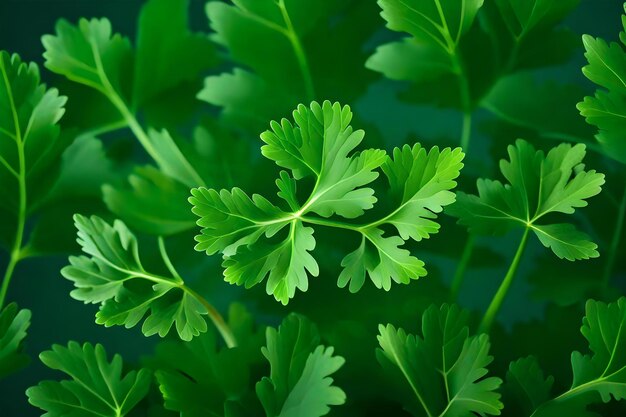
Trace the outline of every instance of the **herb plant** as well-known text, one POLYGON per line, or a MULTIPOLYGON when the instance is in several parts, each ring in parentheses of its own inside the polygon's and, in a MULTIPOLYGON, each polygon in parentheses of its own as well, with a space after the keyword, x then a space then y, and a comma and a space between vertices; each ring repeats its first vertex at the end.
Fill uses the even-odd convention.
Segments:
POLYGON ((115 417, 133 416, 316 417, 327 415, 456 417, 497 415, 535 417, 624 415, 626 394, 626 299, 623 295, 626 200, 626 34, 613 43, 568 29, 569 15, 582 6, 577 0, 311 0, 209 0, 201 32, 189 18, 196 5, 186 0, 147 0, 141 7, 134 41, 115 30, 117 23, 106 18, 59 19, 52 34, 42 36, 44 72, 11 51, 0 51, 0 241, 5 249, 0 297, 0 377, 3 383, 26 380, 25 413, 14 398, 0 398, 0 415, 115 417), (127 335, 120 353, 76 329, 72 340, 47 340, 39 347, 39 324, 46 320, 31 299, 11 290, 25 285, 55 288, 70 283, 69 298, 96 307, 95 324, 124 327, 127 335), (586 59, 578 85, 563 83, 575 57, 586 59), (26 264, 42 257, 47 281, 35 281, 26 264), (126 350, 139 340, 150 344, 137 359, 126 350), (58 273, 54 256, 70 257, 58 273), (444 133, 427 134, 430 124, 444 133), (28 360, 36 349, 41 363, 28 360), (377 111, 367 110, 374 95, 377 111))

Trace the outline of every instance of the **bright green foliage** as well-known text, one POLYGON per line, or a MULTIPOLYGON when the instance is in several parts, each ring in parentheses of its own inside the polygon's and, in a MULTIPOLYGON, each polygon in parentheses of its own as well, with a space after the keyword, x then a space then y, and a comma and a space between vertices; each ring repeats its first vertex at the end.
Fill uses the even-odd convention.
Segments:
MULTIPOLYGON (((179 100, 173 95, 174 89, 184 90, 185 84, 191 82, 203 70, 215 64, 214 48, 205 36, 190 33, 187 25, 188 0, 150 0, 143 8, 139 19, 136 47, 134 52, 129 39, 113 32, 111 22, 107 19, 81 19, 76 27, 61 19, 56 26, 56 36, 46 35, 42 40, 45 49, 46 67, 76 82, 101 92, 121 114, 122 119, 128 119, 123 109, 143 107, 161 117, 177 109, 170 105, 167 110, 149 107, 156 106, 155 99, 166 97, 170 100, 179 100)), ((178 102, 178 107, 189 108, 178 102)))
MULTIPOLYGON (((42 40, 45 48, 46 67, 56 73, 60 74, 77 83, 98 91, 105 102, 100 113, 108 115, 89 127, 103 132, 128 127, 164 175, 151 172, 150 179, 142 178, 150 185, 151 191, 142 193, 116 185, 105 188, 105 200, 112 212, 144 230, 154 225, 153 233, 171 234, 187 229, 189 225, 179 223, 184 204, 174 198, 182 189, 204 185, 206 179, 189 160, 199 158, 197 149, 164 129, 144 129, 138 122, 137 111, 142 111, 148 121, 158 126, 169 125, 171 119, 187 119, 193 112, 194 103, 187 103, 193 95, 188 92, 197 89, 195 81, 200 72, 215 64, 214 48, 206 36, 190 33, 187 27, 188 0, 149 0, 140 15, 136 51, 134 51, 129 40, 114 32, 108 19, 80 20, 77 27, 63 20, 58 21, 55 35, 45 35, 42 40), (171 202, 167 205, 179 214, 166 216, 162 222, 148 216, 148 210, 139 210, 137 206, 155 204, 157 191, 171 202), (180 109, 181 117, 173 116, 180 109)), ((139 178, 135 176, 128 179, 133 189, 139 178)))
POLYGON ((396 381, 406 382, 403 400, 407 409, 417 416, 461 417, 475 414, 482 415, 499 415, 503 405, 499 399, 501 395, 495 392, 502 382, 498 377, 486 377, 488 372, 487 367, 493 359, 489 354, 490 343, 488 336, 484 334, 470 337, 468 326, 468 314, 455 306, 443 305, 440 309, 433 305, 426 310, 422 317, 421 335, 408 334, 402 329, 397 329, 392 325, 380 325, 378 339, 380 346, 377 356, 380 363, 396 381))
POLYGON ((506 381, 503 387, 504 400, 508 414, 523 417, 530 416, 534 410, 551 398, 551 392, 554 381, 552 376, 545 377, 535 357, 530 356, 525 358, 520 359, 511 363, 506 374, 506 381))
POLYGON ((320 0, 312 2, 301 2, 286 0, 236 0, 232 2, 210 1, 206 7, 210 25, 215 32, 212 38, 218 44, 224 47, 236 65, 232 72, 206 77, 204 87, 198 94, 198 98, 222 108, 224 119, 236 126, 250 128, 253 132, 265 126, 266 121, 279 117, 292 109, 299 103, 321 98, 330 98, 350 102, 363 93, 372 74, 364 68, 365 55, 362 46, 379 27, 373 2, 356 0, 320 0))
POLYGON ((471 233, 490 235, 500 235, 517 228, 528 228, 532 230, 544 246, 550 248, 560 258, 571 260, 585 259, 597 257, 596 244, 590 241, 587 235, 579 231, 572 224, 537 224, 545 216, 552 213, 573 214, 576 208, 587 206, 586 199, 598 195, 604 182, 604 175, 591 170, 585 171, 582 162, 586 153, 584 144, 575 145, 563 144, 551 149, 546 156, 542 151, 538 151, 526 141, 518 140, 515 145, 508 146, 509 160, 500 160, 500 170, 509 183, 505 185, 496 180, 481 179, 477 180, 478 196, 459 193, 456 204, 450 208, 449 213, 459 218, 459 223, 468 226, 471 233))
POLYGON ((27 334, 26 332, 30 324, 31 313, 30 310, 24 309, 18 310, 17 304, 11 303, 4 308, 0 313, 0 380, 27 364, 30 359, 22 351, 23 342, 27 334))
POLYGON ((67 347, 54 345, 51 351, 41 352, 40 359, 48 367, 66 374, 72 379, 61 381, 42 381, 39 385, 28 389, 27 394, 31 404, 46 411, 46 416, 51 417, 73 416, 96 417, 125 417, 148 392, 151 378, 150 372, 144 369, 129 372, 122 376, 122 368, 123 364, 121 356, 115 355, 109 363, 104 348, 99 344, 94 346, 86 342, 82 347, 77 342, 70 342, 67 347))
POLYGON ((424 2, 404 2, 396 0, 380 0, 379 4, 382 9, 382 17, 388 22, 387 26, 392 30, 407 32, 413 36, 417 44, 422 44, 430 46, 438 46, 445 51, 450 52, 455 48, 461 38, 469 29, 473 23, 478 11, 483 4, 483 0, 468 0, 460 2, 447 0, 441 1, 437 0, 424 2))
POLYGON ((460 149, 432 149, 429 153, 419 145, 394 150, 392 158, 382 150, 371 149, 358 152, 354 151, 365 136, 362 130, 354 131, 350 125, 352 114, 349 107, 325 102, 321 105, 313 101, 309 109, 301 104, 293 114, 295 125, 286 119, 271 123, 271 129, 260 136, 266 144, 262 148, 263 155, 292 172, 282 171, 278 180, 279 196, 290 206, 287 212, 260 195, 249 196, 240 189, 225 190, 193 189, 190 200, 202 231, 197 237, 196 249, 210 254, 222 253, 225 279, 229 282, 251 287, 268 277, 266 290, 285 305, 297 289, 307 291, 309 274, 317 277, 320 268, 310 252, 315 248, 314 230, 305 223, 345 229, 360 234, 361 243, 357 250, 346 256, 342 262, 344 269, 339 278, 339 286, 350 284, 350 290, 356 292, 363 286, 366 272, 376 287, 388 290, 392 281, 405 284, 426 274, 423 263, 401 247, 407 239, 420 240, 438 231, 439 226, 434 220, 443 207, 454 202, 454 195, 450 190, 455 187, 464 155, 460 149), (369 185, 379 176, 379 166, 387 176, 394 209, 375 220, 362 225, 343 220, 359 218, 378 201, 369 185), (299 204, 298 181, 310 177, 316 183, 303 204, 299 204), (384 236, 383 225, 393 226, 400 236, 384 236))
POLYGON ((317 417, 325 415, 330 411, 329 406, 343 404, 346 398, 345 393, 339 388, 333 385, 332 375, 344 364, 344 358, 333 355, 333 348, 319 345, 319 335, 314 325, 303 317, 293 314, 285 319, 278 329, 268 328, 266 336, 267 344, 261 351, 270 364, 271 372, 269 377, 264 377, 256 386, 256 392, 268 417, 317 417))
MULTIPOLYGON (((622 45, 616 42, 608 43, 600 38, 594 38, 588 35, 583 35, 583 42, 586 51, 585 55, 589 64, 583 68, 583 74, 603 90, 597 90, 594 97, 585 97, 584 101, 578 104, 581 115, 585 117, 588 123, 597 127, 599 131, 596 137, 605 150, 607 155, 621 162, 626 164, 626 139, 623 132, 626 128, 626 55, 622 45)), ((626 44, 626 37, 621 32, 620 37, 621 42, 626 44)), ((622 20, 626 26, 626 19, 622 20)))
POLYGON ((17 216, 20 211, 30 211, 35 204, 41 202, 52 183, 56 178, 55 172, 61 154, 69 142, 59 136, 60 130, 58 123, 64 113, 65 97, 60 96, 56 89, 47 89, 41 84, 38 67, 34 64, 23 63, 18 55, 10 55, 4 51, 0 51, 0 181, 3 191, 0 206, 17 216))
MULTIPOLYGON (((69 280, 73 281, 76 288, 70 293, 72 297, 86 303, 102 304, 96 316, 96 322, 105 326, 120 325, 130 328, 136 325, 147 315, 142 327, 143 333, 147 336, 158 334, 162 337, 168 334, 174 324, 181 340, 189 340, 208 329, 203 315, 207 313, 206 308, 196 296, 185 285, 179 275, 172 270, 172 277, 166 277, 151 273, 145 270, 141 263, 136 238, 123 222, 117 220, 111 225, 96 216, 89 218, 77 214, 74 219, 78 234, 78 241, 85 255, 77 257, 70 257, 71 265, 62 269, 62 275, 69 280)), ((164 261, 169 265, 165 254, 164 261)))

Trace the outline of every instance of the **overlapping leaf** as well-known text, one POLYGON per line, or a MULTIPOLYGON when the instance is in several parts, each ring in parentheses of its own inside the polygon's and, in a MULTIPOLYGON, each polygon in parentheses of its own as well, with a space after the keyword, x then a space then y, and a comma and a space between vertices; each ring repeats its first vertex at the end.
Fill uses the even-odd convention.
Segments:
POLYGON ((504 401, 507 407, 507 413, 512 413, 511 416, 529 416, 534 412, 536 408, 550 399, 552 387, 555 379, 551 376, 545 377, 535 357, 530 356, 518 360, 511 363, 506 374, 506 381, 503 387, 504 401))
POLYGON ((508 376, 508 389, 512 389, 519 400, 518 404, 523 406, 532 417, 552 417, 571 415, 590 417, 599 415, 587 408, 593 404, 606 403, 614 399, 619 401, 626 398, 626 357, 622 348, 626 342, 626 336, 622 330, 626 325, 626 298, 622 297, 615 302, 607 304, 589 299, 586 305, 586 311, 581 332, 588 342, 592 354, 584 355, 578 352, 573 353, 571 359, 573 374, 573 381, 570 389, 555 397, 550 396, 551 377, 545 379, 535 360, 525 359, 512 364, 508 376))
POLYGON ((528 228, 532 230, 544 246, 550 248, 558 257, 573 260, 597 257, 596 244, 590 241, 587 235, 579 231, 570 223, 541 224, 537 222, 550 213, 573 214, 576 208, 587 206, 586 199, 598 194, 604 182, 604 175, 593 170, 585 171, 582 162, 586 153, 584 144, 574 145, 562 144, 550 150, 546 155, 541 151, 537 151, 527 142, 519 139, 515 145, 508 146, 509 160, 501 160, 500 167, 502 173, 509 183, 505 185, 496 180, 479 179, 477 183, 478 196, 459 193, 456 204, 450 207, 450 214, 459 218, 459 223, 468 226, 471 232, 479 234, 494 235, 503 234, 515 228, 528 228))
POLYGON ((30 310, 24 309, 19 310, 17 304, 11 303, 5 307, 0 313, 0 380, 25 365, 29 360, 28 356, 22 351, 23 344, 30 322, 31 314, 30 310))
POLYGON ((411 81, 410 89, 401 96, 405 100, 431 103, 443 106, 460 108, 465 112, 471 112, 502 77, 522 69, 549 66, 567 61, 576 47, 575 35, 566 29, 555 29, 560 21, 576 6, 578 0, 558 2, 541 0, 533 1, 501 0, 494 2, 484 2, 480 0, 458 1, 438 0, 418 1, 378 0, 389 29, 410 35, 410 37, 381 45, 367 62, 368 68, 381 73, 392 80, 411 81))
POLYGON ((207 4, 207 13, 211 27, 215 32, 213 39, 227 50, 230 57, 237 65, 232 72, 206 78, 204 88, 197 94, 199 98, 223 109, 223 118, 239 127, 247 127, 254 131, 263 127, 267 121, 281 116, 301 102, 330 97, 341 101, 350 102, 363 93, 373 74, 364 69, 365 54, 362 46, 378 27, 374 2, 364 2, 356 0, 322 0, 314 2, 303 2, 260 0, 256 2, 244 1, 224 2, 212 1, 207 4))
POLYGON ((75 82, 96 90, 112 103, 113 108, 92 104, 89 108, 96 110, 106 108, 110 113, 115 108, 122 113, 110 119, 127 119, 121 107, 135 109, 140 108, 146 112, 149 119, 162 124, 164 119, 173 119, 178 110, 191 114, 194 108, 186 102, 191 100, 197 74, 216 63, 216 55, 213 46, 205 35, 190 33, 187 20, 188 0, 150 0, 142 9, 139 19, 135 52, 129 40, 121 35, 113 32, 111 22, 107 19, 83 19, 75 26, 64 20, 57 22, 56 35, 45 35, 42 40, 45 49, 46 67, 75 82))
POLYGON ((218 348, 215 332, 209 331, 189 342, 181 342, 165 341, 160 343, 157 348, 156 356, 152 361, 157 369, 156 375, 166 408, 190 417, 211 415, 216 416, 233 416, 234 410, 245 410, 247 415, 256 415, 260 405, 254 398, 251 381, 253 368, 262 361, 261 350, 263 333, 253 331, 253 318, 239 305, 232 305, 229 314, 229 325, 235 334, 240 345, 234 348, 218 348))
POLYGON ((499 415, 503 405, 499 399, 501 395, 495 392, 502 382, 497 377, 486 377, 492 357, 488 355, 490 344, 488 335, 469 336, 468 315, 455 306, 444 305, 440 309, 434 306, 429 307, 422 317, 422 336, 416 336, 390 325, 380 325, 378 339, 381 349, 377 350, 377 356, 379 361, 395 380, 405 382, 403 400, 406 408, 415 415, 458 417, 472 414, 485 415, 499 415))
MULTIPOLYGON (((616 42, 608 43, 602 39, 584 35, 583 42, 586 51, 585 55, 589 64, 583 68, 583 73, 603 90, 597 90, 594 97, 585 97, 584 101, 578 104, 581 115, 585 117, 588 123, 597 127, 599 131, 596 137, 605 150, 607 155, 621 162, 626 164, 626 139, 623 134, 626 124, 626 53, 621 45, 616 42)), ((620 34, 621 41, 626 44, 626 38, 620 34)))
POLYGON ((270 364, 271 368, 270 376, 262 379, 256 386, 256 391, 267 416, 286 417, 318 417, 328 414, 330 406, 343 404, 346 398, 345 393, 338 387, 333 385, 332 375, 344 364, 344 358, 333 355, 333 348, 319 345, 319 334, 313 324, 303 317, 293 314, 285 319, 278 329, 268 328, 266 336, 267 344, 261 351, 270 364))
POLYGON ((62 269, 63 276, 74 283, 76 288, 70 293, 72 297, 86 303, 102 304, 96 316, 96 322, 105 326, 122 325, 128 328, 135 326, 147 315, 142 327, 143 333, 147 336, 158 334, 162 337, 168 334, 174 324, 180 339, 189 340, 208 329, 203 315, 207 313, 205 306, 188 289, 181 278, 172 272, 172 277, 164 277, 146 271, 141 263, 136 238, 122 222, 117 219, 112 226, 96 216, 89 218, 79 215, 75 215, 75 224, 78 231, 78 241, 86 255, 70 258, 70 265, 62 269))
POLYGON ((81 346, 75 342, 70 342, 67 347, 54 345, 51 351, 43 352, 40 356, 41 361, 49 368, 60 371, 68 375, 72 379, 60 381, 44 381, 26 391, 31 404, 45 411, 47 416, 54 417, 68 416, 103 417, 123 417, 129 414, 137 404, 147 394, 151 379, 150 371, 143 369, 122 374, 122 357, 116 354, 109 363, 104 348, 99 344, 94 346, 88 343, 81 346))
POLYGON ((301 104, 293 114, 295 125, 286 119, 271 123, 271 129, 260 135, 265 144, 262 148, 263 155, 292 172, 282 171, 276 183, 279 189, 278 195, 288 204, 289 210, 282 209, 260 195, 249 196, 240 189, 226 190, 193 189, 190 200, 202 231, 197 237, 196 249, 211 255, 218 252, 223 255, 226 281, 249 287, 259 283, 268 277, 266 291, 284 304, 294 296, 296 288, 305 291, 308 287, 308 275, 316 276, 319 268, 311 253, 315 247, 314 229, 304 224, 327 226, 355 232, 363 238, 358 249, 344 258, 339 284, 342 288, 349 283, 352 292, 360 290, 367 274, 376 286, 388 290, 392 281, 405 284, 426 274, 423 263, 401 247, 407 239, 420 240, 438 231, 439 226, 434 220, 443 207, 454 202, 453 190, 462 165, 463 153, 459 150, 433 148, 429 153, 419 145, 395 150, 392 159, 384 151, 373 149, 356 151, 364 136, 363 131, 354 131, 350 125, 352 114, 349 107, 325 102, 321 105, 313 101, 309 109, 301 104), (358 224, 345 221, 363 216, 366 211, 372 209, 377 200, 370 185, 379 176, 378 167, 384 171, 390 184, 393 209, 370 223, 358 224), (298 189, 309 177, 315 182, 304 204, 300 202, 298 189), (400 236, 385 236, 383 228, 388 225, 396 229, 400 236))
POLYGON ((21 61, 18 55, 10 55, 4 51, 0 51, 0 181, 3 191, 3 197, 0 201, 0 205, 16 216, 19 210, 29 211, 38 203, 45 198, 51 184, 55 181, 61 154, 69 143, 68 138, 60 136, 60 130, 58 123, 64 113, 65 98, 55 89, 48 89, 41 83, 38 67, 33 63, 28 64, 21 61), (25 198, 24 207, 20 207, 20 198, 25 198))

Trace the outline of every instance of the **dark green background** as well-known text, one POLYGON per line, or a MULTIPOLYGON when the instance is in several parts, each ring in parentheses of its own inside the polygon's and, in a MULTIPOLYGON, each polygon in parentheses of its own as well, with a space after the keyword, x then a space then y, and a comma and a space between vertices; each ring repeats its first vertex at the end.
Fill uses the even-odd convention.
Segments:
MULTIPOLYGON (((96 307, 83 305, 69 298, 70 283, 62 279, 58 271, 67 262, 63 257, 29 260, 20 264, 9 292, 9 301, 17 301, 21 306, 32 310, 33 318, 27 341, 27 350, 33 358, 54 343, 65 343, 69 340, 103 342, 109 352, 120 352, 128 361, 137 361, 142 354, 150 353, 156 338, 143 338, 139 329, 105 328, 93 324, 96 307)), ((62 17, 74 22, 80 17, 108 17, 113 23, 115 30, 133 38, 136 18, 142 2, 135 0, 38 0, 0 0, 0 49, 19 53, 23 59, 42 63, 40 36, 52 32, 56 20, 62 17)), ((394 85, 388 82, 382 81, 373 86, 355 109, 363 118, 379 125, 390 142, 401 142, 408 134, 419 137, 436 137, 451 126, 447 122, 450 112, 431 109, 420 109, 399 103, 394 98, 394 85)), ((579 34, 588 33, 608 39, 615 39, 623 0, 582 0, 580 8, 565 23, 579 34)), ((27 416, 39 415, 38 410, 28 406, 24 393, 26 388, 45 378, 52 377, 54 373, 43 367, 36 358, 29 367, 0 383, 0 417, 27 416)), ((546 71, 545 76, 588 85, 580 70, 585 61, 580 50, 575 59, 564 69, 546 71)), ((541 305, 526 306, 523 301, 510 300, 503 310, 509 321, 522 321, 541 314, 541 305)), ((484 284, 488 279, 481 279, 481 284, 463 295, 466 307, 480 307, 495 283, 484 284)), ((206 18, 203 11, 204 1, 191 0, 192 27, 197 30, 206 30, 206 18)), ((0 255, 1 270, 6 263, 6 253, 0 255)), ((523 282, 518 281, 519 293, 525 294, 523 282)), ((380 43, 373 38, 372 45, 380 43)), ((49 78, 44 69, 44 79, 49 78)))

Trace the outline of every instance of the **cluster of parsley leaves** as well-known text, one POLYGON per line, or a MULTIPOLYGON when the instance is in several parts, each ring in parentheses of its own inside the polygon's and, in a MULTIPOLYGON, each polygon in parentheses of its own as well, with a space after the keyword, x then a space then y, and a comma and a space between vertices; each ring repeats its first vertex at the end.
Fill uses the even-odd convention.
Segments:
POLYGON ((40 381, 25 392, 30 404, 50 416, 120 417, 137 415, 315 417, 326 415, 402 415, 451 417, 497 415, 538 417, 620 415, 626 396, 626 298, 620 297, 624 268, 626 197, 626 17, 617 43, 584 35, 585 76, 598 87, 596 92, 538 77, 543 69, 564 65, 579 52, 580 38, 561 23, 578 5, 578 0, 315 0, 213 0, 206 3, 207 34, 189 30, 189 0, 147 0, 139 14, 135 42, 119 33, 106 17, 58 22, 53 33, 42 36, 44 67, 55 76, 52 88, 42 82, 39 66, 6 51, 0 51, 0 217, 0 242, 8 251, 0 291, 0 379, 24 371, 31 311, 11 302, 10 283, 30 258, 71 253, 60 275, 74 285, 70 298, 99 306, 95 322, 105 326, 140 327, 144 336, 161 336, 153 352, 138 363, 125 363, 119 353, 109 357, 102 344, 70 342, 40 353, 40 361, 65 379, 40 381), (390 88, 408 106, 446 109, 453 115, 448 138, 425 138, 391 146, 388 135, 359 114, 359 101, 376 84, 390 88), (502 312, 520 275, 527 275, 534 296, 549 303, 542 320, 505 326, 502 312), (482 272, 495 271, 501 277, 488 292, 484 315, 461 308, 467 287, 479 287, 482 272), (220 276, 236 288, 220 288, 220 276))

